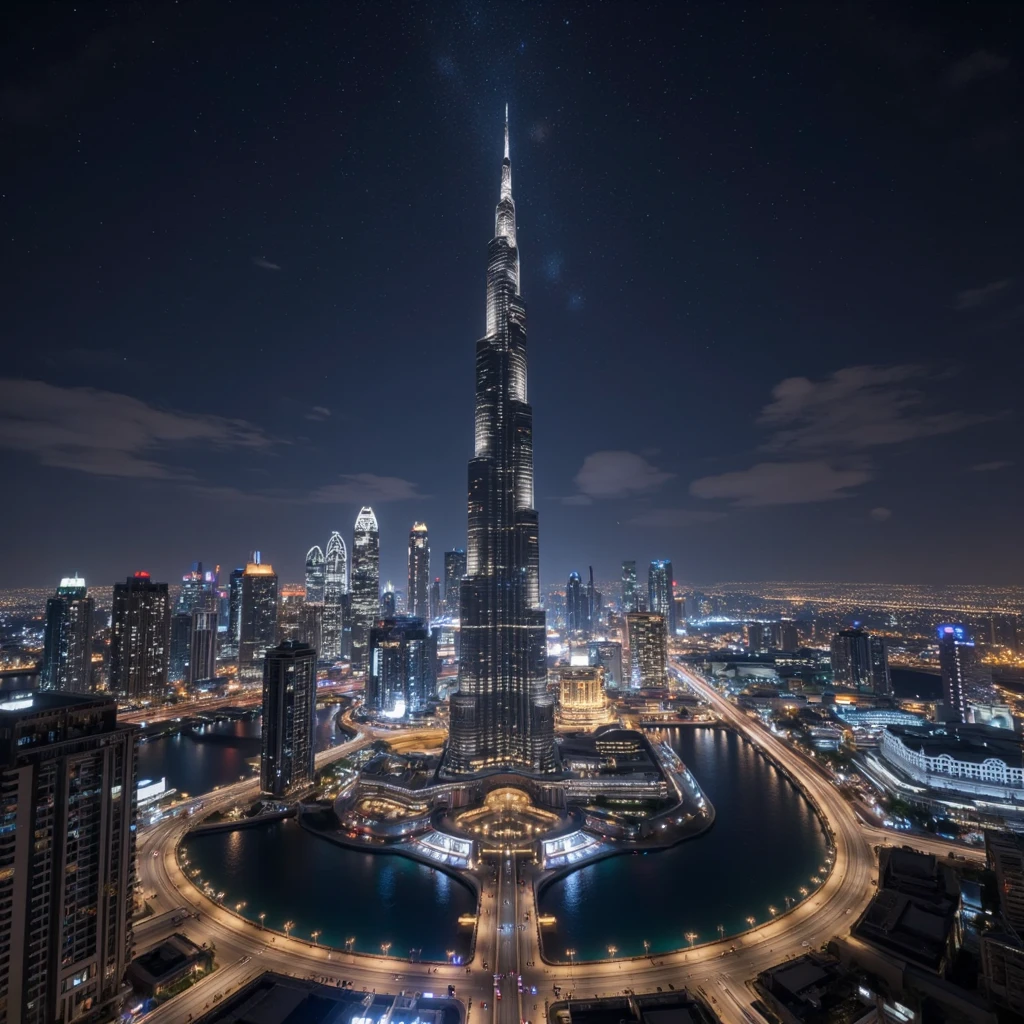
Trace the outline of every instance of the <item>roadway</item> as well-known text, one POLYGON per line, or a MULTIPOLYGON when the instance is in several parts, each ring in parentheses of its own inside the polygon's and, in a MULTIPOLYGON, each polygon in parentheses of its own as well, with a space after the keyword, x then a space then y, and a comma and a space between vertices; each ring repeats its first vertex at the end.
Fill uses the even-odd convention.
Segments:
MULTIPOLYGON (((542 1021, 557 984, 562 997, 588 998, 621 995, 627 987, 638 992, 689 988, 705 995, 725 1024, 747 1024, 757 1019, 747 982, 764 969, 846 933, 873 895, 876 861, 872 846, 884 842, 904 842, 944 856, 952 849, 963 856, 970 851, 939 840, 897 834, 862 824, 853 807, 824 774, 807 763, 807 759, 742 712, 696 674, 673 664, 672 673, 707 701, 720 717, 793 775, 832 829, 835 864, 821 887, 791 911, 740 936, 670 954, 623 960, 548 965, 541 959, 534 890, 535 868, 524 870, 525 887, 518 884, 520 867, 515 860, 498 856, 492 896, 486 872, 474 961, 468 966, 414 964, 395 958, 351 954, 316 946, 308 940, 265 931, 205 898, 181 874, 174 851, 191 822, 172 818, 141 834, 139 864, 145 894, 155 893, 158 911, 184 906, 198 915, 175 926, 195 941, 214 943, 220 969, 146 1017, 147 1024, 186 1020, 264 970, 337 982, 351 980, 356 990, 444 992, 450 983, 470 1006, 469 1024, 514 1024, 542 1021), (506 975, 498 981, 502 997, 498 999, 493 974, 506 975), (518 975, 522 975, 526 995, 519 992, 518 975), (520 907, 529 907, 529 923, 520 907)), ((207 810, 223 810, 257 795, 257 782, 248 779, 206 797, 207 810)), ((363 730, 353 740, 317 755, 318 768, 371 742, 372 734, 363 730)), ((159 929, 140 921, 139 929, 153 938, 159 929)))

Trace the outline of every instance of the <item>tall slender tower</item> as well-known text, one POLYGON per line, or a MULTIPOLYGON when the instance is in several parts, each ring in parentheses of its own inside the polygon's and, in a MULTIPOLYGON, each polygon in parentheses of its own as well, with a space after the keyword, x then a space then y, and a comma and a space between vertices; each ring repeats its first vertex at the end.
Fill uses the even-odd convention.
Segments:
POLYGON ((427 622, 430 618, 429 595, 429 539, 427 525, 421 522, 415 522, 410 532, 408 554, 408 608, 410 614, 427 622))
POLYGON ((365 505, 358 514, 354 529, 351 583, 352 655, 351 659, 353 671, 361 672, 367 670, 367 655, 370 629, 378 617, 380 601, 379 540, 378 523, 371 507, 365 505))
POLYGON ((494 235, 487 248, 486 330, 476 349, 475 450, 469 465, 467 573, 461 584, 461 640, 459 693, 452 698, 450 739, 445 764, 448 773, 469 773, 493 767, 508 767, 540 772, 556 768, 553 700, 546 692, 546 660, 545 613, 540 606, 538 520, 534 504, 532 411, 527 399, 526 310, 520 294, 520 264, 511 181, 507 108, 504 153, 494 235))
POLYGON ((311 604, 323 604, 325 595, 325 575, 326 571, 324 551, 318 545, 314 545, 307 553, 305 563, 305 602, 311 604))
POLYGON ((335 661, 343 656, 343 639, 344 597, 348 589, 347 574, 347 552, 345 544, 339 532, 335 531, 331 535, 326 549, 323 600, 324 605, 320 657, 321 661, 335 661))
POLYGON ((54 596, 48 599, 46 607, 42 688, 75 693, 89 693, 92 689, 92 659, 94 602, 88 595, 84 579, 76 576, 63 578, 54 596))

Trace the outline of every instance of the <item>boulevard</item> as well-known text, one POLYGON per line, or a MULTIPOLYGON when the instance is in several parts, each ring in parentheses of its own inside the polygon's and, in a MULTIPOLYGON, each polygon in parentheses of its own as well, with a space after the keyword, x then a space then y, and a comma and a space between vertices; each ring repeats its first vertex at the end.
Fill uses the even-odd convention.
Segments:
MULTIPOLYGON (((832 870, 821 887, 792 910, 741 935, 673 953, 621 960, 612 946, 607 960, 580 963, 572 950, 554 952, 558 964, 544 963, 535 902, 536 867, 496 850, 488 851, 481 873, 482 891, 474 958, 468 965, 410 963, 393 957, 348 953, 319 946, 307 936, 287 936, 258 926, 205 897, 181 873, 174 850, 191 825, 190 819, 171 818, 140 834, 139 870, 145 895, 155 894, 154 916, 137 924, 137 952, 143 952, 173 931, 183 931, 192 941, 214 945, 218 970, 145 1016, 147 1022, 178 1021, 199 1015, 267 969, 335 984, 348 980, 357 991, 445 993, 453 984, 470 1020, 500 1024, 542 1020, 552 1001, 621 995, 626 988, 639 992, 688 988, 704 995, 718 1015, 729 1024, 758 1019, 747 983, 760 971, 845 933, 872 896, 876 868, 875 845, 896 842, 944 857, 951 853, 977 859, 980 853, 931 837, 908 836, 867 825, 821 769, 741 711, 695 673, 673 663, 672 675, 706 701, 722 721, 736 730, 794 778, 828 824, 834 846, 832 870), (181 907, 189 916, 174 924, 181 907)), ((206 812, 228 809, 258 796, 258 781, 248 779, 204 797, 206 812)), ((371 743, 376 733, 361 728, 350 741, 317 754, 318 769, 371 743)), ((437 730, 403 733, 403 745, 437 740, 437 730)))

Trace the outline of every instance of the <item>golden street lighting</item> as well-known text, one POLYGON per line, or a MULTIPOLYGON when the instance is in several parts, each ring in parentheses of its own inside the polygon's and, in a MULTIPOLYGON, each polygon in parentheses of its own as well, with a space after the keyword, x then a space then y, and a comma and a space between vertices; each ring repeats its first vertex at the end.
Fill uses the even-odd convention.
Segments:
POLYGON ((745 919, 749 927, 753 928, 756 922, 755 916, 749 916, 745 919))
POLYGON ((691 931, 685 932, 685 937, 688 941, 691 948, 692 948, 697 937, 697 933, 691 931))
POLYGON ((618 951, 618 947, 614 945, 608 945, 607 949, 609 957, 614 957, 618 951))
POLYGON ((314 942, 314 944, 318 944, 318 939, 322 931, 318 929, 317 930, 313 930, 311 934, 314 942))
POLYGON ((392 944, 391 942, 386 942, 380 944, 382 955, 387 956, 392 944))
POLYGON ((285 932, 286 936, 290 936, 290 931, 294 926, 294 922, 289 920, 284 923, 283 928, 285 932))
POLYGON ((262 912, 258 915, 259 919, 261 928, 264 927, 264 921, 266 916, 266 912, 262 912))

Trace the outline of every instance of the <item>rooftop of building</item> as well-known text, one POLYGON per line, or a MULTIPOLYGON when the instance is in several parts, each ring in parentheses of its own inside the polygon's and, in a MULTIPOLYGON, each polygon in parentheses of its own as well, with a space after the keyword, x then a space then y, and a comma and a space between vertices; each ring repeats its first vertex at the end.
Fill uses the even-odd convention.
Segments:
POLYGON ((22 691, 4 693, 0 702, 0 726, 37 715, 63 710, 111 709, 116 713, 116 702, 113 697, 98 695, 72 694, 54 691, 33 689, 22 691))
POLYGON ((446 999, 434 999, 425 995, 418 999, 404 997, 397 1000, 391 995, 375 995, 370 1006, 363 1006, 364 992, 341 989, 339 984, 331 985, 265 972, 215 1008, 198 1019, 196 1024, 348 1024, 355 1018, 383 1019, 392 1004, 396 1004, 391 1019, 395 1024, 407 1024, 416 1019, 422 1024, 457 1024, 460 1015, 456 1006, 446 999))
POLYGON ((835 960, 817 953, 808 953, 793 960, 782 963, 757 975, 758 986, 794 1017, 809 1024, 836 1024, 857 1019, 865 1014, 863 1005, 857 998, 855 980, 835 960))
POLYGON ((192 965, 212 958, 212 953, 194 943, 181 933, 174 933, 162 943, 133 960, 128 970, 133 984, 151 989, 177 977, 185 969, 192 965))
POLYGON ((887 731, 900 739, 904 746, 929 757, 937 757, 945 754, 956 760, 980 763, 990 759, 997 759, 1018 767, 1022 765, 1022 748, 1020 739, 1007 730, 985 725, 953 723, 939 723, 921 726, 895 725, 887 726, 887 731))

